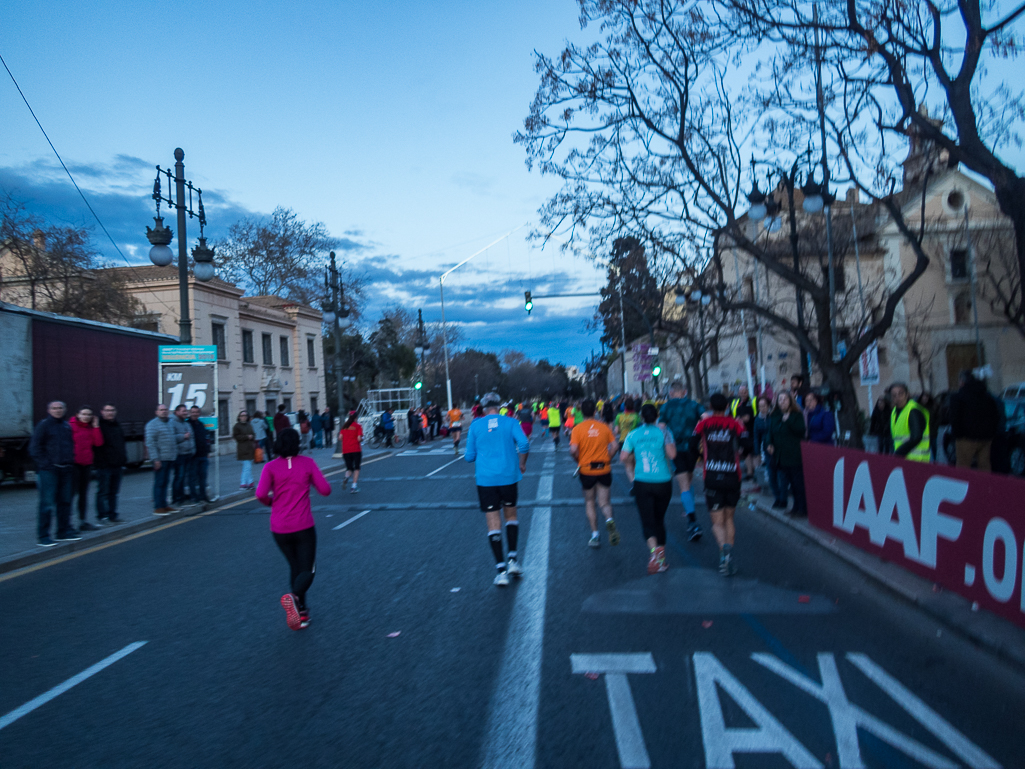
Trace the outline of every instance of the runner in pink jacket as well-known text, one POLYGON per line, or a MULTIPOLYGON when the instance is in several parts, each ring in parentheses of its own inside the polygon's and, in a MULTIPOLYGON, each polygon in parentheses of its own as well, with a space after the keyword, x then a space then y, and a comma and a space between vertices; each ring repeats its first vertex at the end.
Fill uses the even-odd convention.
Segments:
POLYGON ((281 601, 289 628, 297 630, 307 627, 310 620, 305 598, 315 576, 316 534, 310 501, 310 488, 312 484, 322 496, 328 496, 332 489, 312 457, 299 456, 300 436, 294 429, 288 428, 278 433, 274 447, 277 458, 266 464, 262 471, 256 493, 257 500, 271 507, 270 526, 273 537, 289 563, 291 591, 282 596, 281 601))

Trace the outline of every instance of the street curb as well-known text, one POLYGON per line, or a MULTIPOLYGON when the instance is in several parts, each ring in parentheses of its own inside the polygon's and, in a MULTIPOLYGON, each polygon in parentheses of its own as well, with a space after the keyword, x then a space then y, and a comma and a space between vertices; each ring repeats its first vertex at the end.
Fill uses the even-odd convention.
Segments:
POLYGON ((156 516, 104 529, 75 541, 60 544, 56 547, 39 550, 25 551, 0 560, 0 574, 8 573, 30 566, 52 560, 102 544, 123 539, 140 532, 159 527, 170 522, 197 515, 204 512, 211 511, 243 499, 253 493, 245 490, 222 496, 213 502, 185 506, 180 511, 163 516, 156 516))
POLYGON ((946 590, 898 566, 832 537, 809 524, 806 518, 791 518, 784 513, 771 508, 772 497, 761 496, 749 507, 789 527, 830 552, 902 599, 917 606, 932 618, 974 643, 1025 670, 1025 632, 1009 622, 984 610, 973 610, 971 602, 956 593, 946 590))

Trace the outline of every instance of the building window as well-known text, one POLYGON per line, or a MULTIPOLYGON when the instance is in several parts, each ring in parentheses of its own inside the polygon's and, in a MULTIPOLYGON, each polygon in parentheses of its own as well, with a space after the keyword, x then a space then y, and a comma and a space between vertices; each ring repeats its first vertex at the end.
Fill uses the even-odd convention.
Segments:
POLYGON ((242 330, 242 341, 243 363, 255 363, 255 355, 253 333, 251 330, 242 330))
POLYGON ((272 350, 272 338, 271 334, 264 333, 262 336, 262 354, 263 364, 268 366, 273 365, 272 350))
POLYGON ((279 339, 280 345, 280 364, 282 367, 286 367, 290 366, 289 346, 290 338, 282 335, 279 339))
POLYGON ((257 402, 255 398, 247 398, 245 402, 246 406, 246 410, 249 416, 251 421, 257 410, 257 402))
POLYGON ((317 396, 310 396, 310 410, 311 414, 318 413, 319 409, 318 408, 318 400, 317 396))
POLYGON ((218 436, 228 436, 232 426, 229 417, 229 403, 228 399, 218 399, 218 436))
POLYGON ((754 291, 754 284, 753 277, 748 276, 743 279, 743 300, 746 302, 754 302, 755 298, 754 291))
POLYGON ((709 359, 711 365, 717 365, 720 361, 720 357, 718 343, 718 339, 712 339, 709 344, 709 359))
POLYGON ((962 291, 955 296, 954 301, 954 318, 955 324, 968 324, 972 322, 972 306, 970 294, 966 291, 962 291))
POLYGON ((877 346, 878 361, 880 365, 888 365, 888 355, 887 348, 881 346, 877 346))
POLYGON ((277 403, 276 399, 270 398, 266 398, 266 414, 273 416, 276 412, 277 408, 277 403))
POLYGON ((217 360, 227 360, 226 349, 226 342, 225 325, 221 322, 212 322, 212 338, 213 344, 217 349, 217 360))
POLYGON ((282 403, 285 408, 285 412, 292 412, 292 402, 290 398, 283 398, 282 403))
POLYGON ((316 365, 315 358, 315 337, 307 337, 307 346, 308 366, 313 369, 316 365))
POLYGON ((950 260, 950 274, 951 280, 968 280, 968 253, 967 249, 955 249, 951 251, 950 260))

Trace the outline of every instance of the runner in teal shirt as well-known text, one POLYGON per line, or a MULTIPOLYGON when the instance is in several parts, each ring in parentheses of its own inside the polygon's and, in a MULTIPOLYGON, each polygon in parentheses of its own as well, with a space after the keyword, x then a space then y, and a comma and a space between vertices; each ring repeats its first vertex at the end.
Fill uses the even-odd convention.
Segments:
POLYGON ((652 404, 644 404, 640 410, 644 425, 631 430, 624 443, 621 460, 626 466, 628 478, 633 478, 635 493, 635 499, 650 553, 647 569, 650 575, 667 571, 665 556, 666 533, 664 517, 672 497, 673 460, 676 456, 676 447, 674 437, 655 423, 658 418, 658 409, 652 404))

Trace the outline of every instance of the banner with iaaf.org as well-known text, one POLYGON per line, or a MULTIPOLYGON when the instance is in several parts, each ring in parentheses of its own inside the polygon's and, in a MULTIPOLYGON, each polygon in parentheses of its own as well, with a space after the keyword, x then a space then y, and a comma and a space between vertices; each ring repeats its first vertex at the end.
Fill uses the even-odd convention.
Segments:
POLYGON ((802 449, 810 524, 956 592, 1025 628, 1025 591, 1021 580, 1025 555, 1025 482, 1019 479, 951 467, 912 462, 892 457, 804 442, 802 449))

